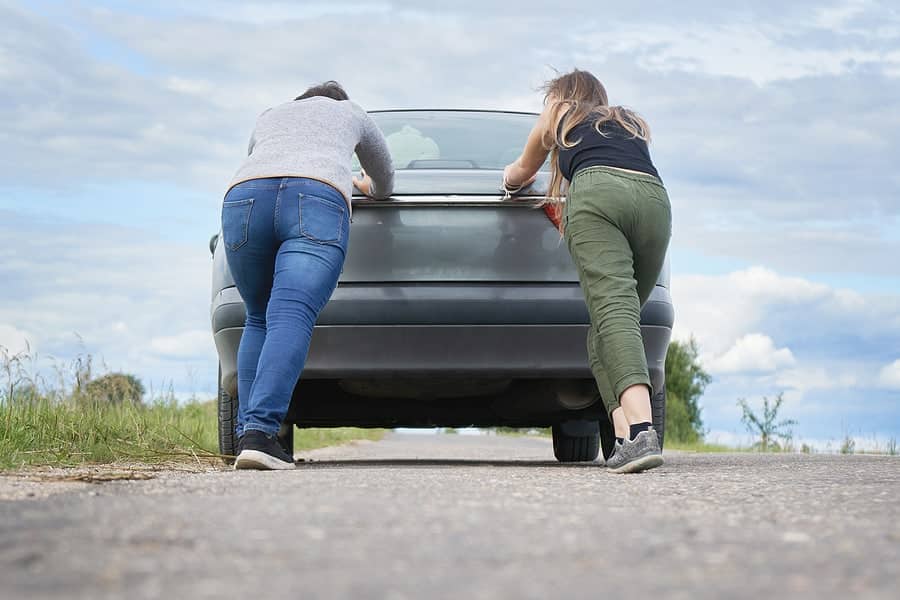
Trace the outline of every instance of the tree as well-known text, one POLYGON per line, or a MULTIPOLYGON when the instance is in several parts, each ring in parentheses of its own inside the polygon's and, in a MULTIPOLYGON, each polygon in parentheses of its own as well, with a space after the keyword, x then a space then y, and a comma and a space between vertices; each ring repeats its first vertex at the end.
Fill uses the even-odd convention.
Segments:
POLYGON ((742 420, 749 432, 755 436, 759 436, 759 441, 754 445, 764 452, 770 450, 780 450, 781 446, 776 439, 780 439, 783 443, 792 439, 792 432, 789 428, 798 423, 794 420, 787 419, 777 422, 779 412, 783 403, 783 393, 779 393, 771 405, 767 397, 763 397, 763 411, 761 416, 754 412, 745 399, 739 399, 738 404, 743 411, 742 420))
POLYGON ((699 441, 703 436, 703 424, 698 400, 711 380, 710 375, 701 367, 698 356, 699 352, 695 339, 691 338, 688 342, 672 342, 669 346, 665 364, 665 378, 667 395, 666 434, 667 438, 675 441, 690 443, 699 441))
POLYGON ((122 373, 110 373, 90 381, 86 384, 85 389, 87 398, 96 402, 115 404, 122 404, 126 402, 137 404, 142 404, 145 389, 141 381, 134 375, 122 373))
POLYGON ((702 432, 693 426, 685 402, 675 393, 671 392, 667 392, 666 403, 666 421, 665 434, 667 439, 687 444, 693 444, 699 442, 702 437, 702 432))

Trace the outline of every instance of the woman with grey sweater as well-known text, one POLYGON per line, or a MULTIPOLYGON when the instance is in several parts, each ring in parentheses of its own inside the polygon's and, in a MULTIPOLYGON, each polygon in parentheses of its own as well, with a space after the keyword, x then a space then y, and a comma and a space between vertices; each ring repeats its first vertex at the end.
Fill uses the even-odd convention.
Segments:
POLYGON ((239 407, 236 430, 239 440, 235 469, 288 469, 294 466, 291 450, 280 447, 276 436, 289 406, 294 388, 304 366, 315 321, 336 287, 348 246, 353 185, 368 196, 382 200, 393 192, 393 166, 383 134, 362 108, 350 101, 338 82, 330 81, 308 90, 298 98, 265 111, 259 118, 250 141, 249 154, 229 186, 222 208, 222 230, 227 262, 246 307, 246 321, 238 353, 238 389, 239 407), (352 175, 351 159, 355 151, 366 174, 360 180, 352 175))

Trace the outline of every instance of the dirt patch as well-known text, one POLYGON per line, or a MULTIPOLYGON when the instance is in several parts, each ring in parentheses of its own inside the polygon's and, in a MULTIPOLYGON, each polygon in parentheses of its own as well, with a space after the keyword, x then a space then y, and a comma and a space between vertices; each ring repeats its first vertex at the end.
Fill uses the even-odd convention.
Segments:
POLYGON ((206 463, 186 465, 182 463, 148 465, 144 464, 135 464, 115 463, 103 465, 86 465, 75 467, 34 467, 0 474, 0 500, 21 500, 40 499, 61 493, 83 491, 91 487, 113 482, 140 481, 155 479, 160 476, 179 472, 190 473, 202 473, 219 471, 227 469, 223 464, 206 463))
POLYGON ((155 474, 135 471, 127 471, 125 472, 103 472, 75 473, 69 475, 61 474, 34 475, 31 480, 46 482, 55 481, 68 481, 90 483, 98 484, 113 481, 136 480, 146 480, 155 478, 155 474))

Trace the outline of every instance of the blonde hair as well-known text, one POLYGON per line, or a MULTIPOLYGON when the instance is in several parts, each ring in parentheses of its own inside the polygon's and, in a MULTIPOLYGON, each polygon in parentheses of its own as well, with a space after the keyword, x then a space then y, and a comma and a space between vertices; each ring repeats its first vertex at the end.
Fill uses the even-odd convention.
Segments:
MULTIPOLYGON (((593 127, 603 136, 602 126, 608 122, 615 122, 633 136, 649 143, 651 139, 649 125, 642 117, 630 109, 620 106, 609 106, 608 97, 605 87, 594 75, 587 71, 576 69, 549 81, 543 87, 545 105, 548 109, 549 127, 542 139, 543 146, 550 151, 551 165, 551 178, 547 194, 549 204, 558 216, 561 211, 561 203, 566 191, 564 178, 559 168, 559 148, 570 148, 580 143, 581 139, 570 141, 568 137, 573 128, 594 115, 593 127)), ((562 230, 562 219, 559 226, 562 230)))

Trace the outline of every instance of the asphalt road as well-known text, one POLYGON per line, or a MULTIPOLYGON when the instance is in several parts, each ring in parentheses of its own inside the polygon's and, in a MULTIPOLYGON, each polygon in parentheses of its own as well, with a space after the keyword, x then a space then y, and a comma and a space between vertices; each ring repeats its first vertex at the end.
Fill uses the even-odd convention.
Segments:
POLYGON ((403 598, 900 598, 900 457, 670 454, 663 468, 640 475, 611 475, 599 465, 564 466, 553 463, 549 441, 531 438, 394 435, 383 441, 313 452, 296 472, 162 472, 147 480, 98 484, 28 482, 19 477, 0 477, 0 527, 0 598, 13 598, 403 598))

